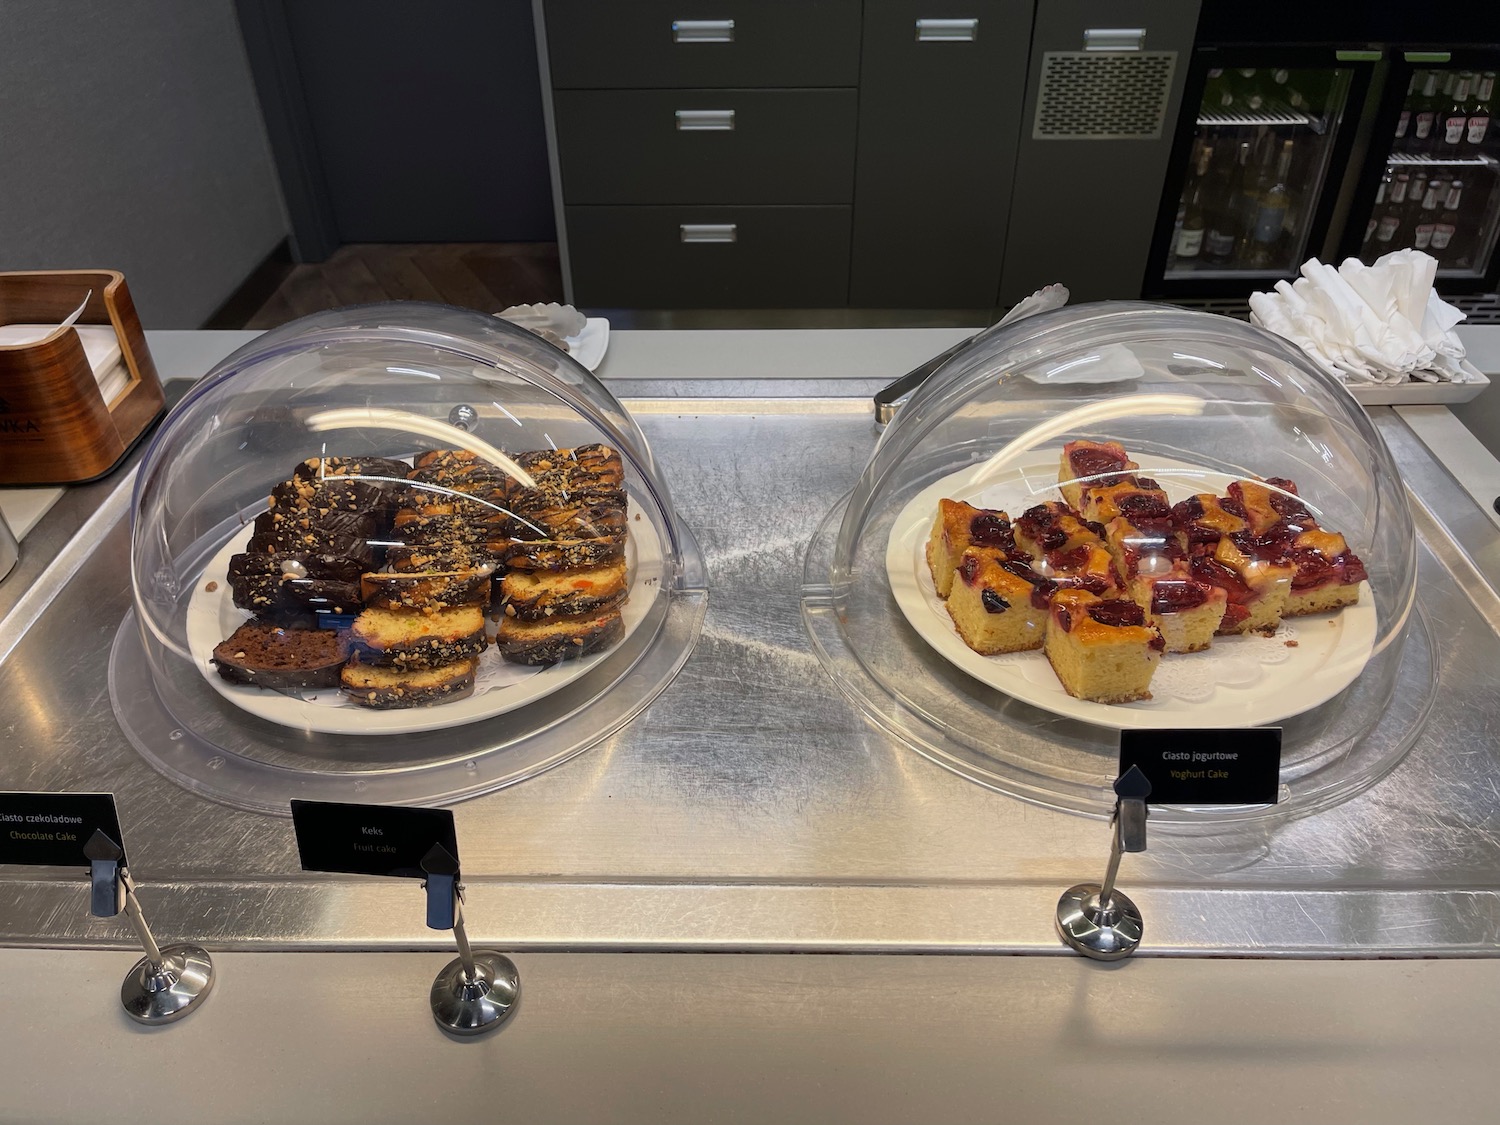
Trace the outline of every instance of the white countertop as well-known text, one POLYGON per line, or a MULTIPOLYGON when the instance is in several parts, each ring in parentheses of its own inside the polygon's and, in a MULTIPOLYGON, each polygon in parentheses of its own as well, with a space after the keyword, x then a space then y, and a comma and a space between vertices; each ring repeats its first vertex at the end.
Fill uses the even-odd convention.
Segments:
MULTIPOLYGON (((838 1122, 1076 1122, 1088 1118, 1191 1123, 1483 1121, 1495 1117, 1488 1088, 1500 1019, 1500 961, 1303 961, 1140 958, 1109 968, 1061 954, 1051 957, 648 954, 518 954, 524 997, 514 1021, 497 1035, 465 1042, 439 1034, 427 1013, 427 987, 445 958, 426 953, 216 953, 219 981, 203 1009, 179 1024, 149 1031, 132 1025, 118 1008, 118 986, 134 955, 107 951, 0 950, 8 1018, 0 1022, 0 1122, 84 1122, 119 1118, 155 1122, 838 1122)), ((878 332, 615 332, 602 374, 608 378, 893 378, 966 335, 961 329, 878 332)), ((198 376, 253 333, 154 333, 149 341, 164 379, 198 376)), ((1443 407, 1420 410, 1429 445, 1451 434, 1443 407)), ((1497 473, 1495 461, 1466 446, 1471 471, 1497 473)), ((1500 372, 1500 329, 1490 330, 1496 349, 1484 370, 1500 372)), ((18 501, 0 494, 7 516, 18 501)))

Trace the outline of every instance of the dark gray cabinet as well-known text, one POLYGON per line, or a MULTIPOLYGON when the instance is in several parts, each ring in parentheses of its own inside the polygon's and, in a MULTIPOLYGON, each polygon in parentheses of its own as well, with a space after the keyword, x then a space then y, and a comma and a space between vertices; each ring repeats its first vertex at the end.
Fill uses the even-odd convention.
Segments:
POLYGON ((857 307, 988 308, 994 305, 1004 247, 1032 20, 1032 0, 968 0, 958 5, 934 5, 928 0, 865 0, 859 104, 857 194, 852 241, 850 304, 857 307), (917 21, 956 12, 976 21, 972 28, 953 18, 921 35, 917 21))
POLYGON ((804 90, 695 90, 557 91, 554 95, 559 159, 569 204, 745 203, 754 204, 848 204, 853 196, 857 108, 855 91, 842 89, 804 90))
POLYGON ((573 255, 573 282, 579 301, 596 306, 647 308, 822 308, 842 306, 847 292, 850 210, 847 206, 799 207, 571 206, 566 209, 567 228, 576 246, 603 250, 573 255))
POLYGON ((608 89, 706 87, 853 87, 858 79, 862 0, 580 0, 544 0, 553 86, 559 89, 608 89))
POLYGON ((642 308, 820 308, 989 309, 995 306, 1025 85, 1033 0, 962 0, 957 6, 914 0, 637 0, 535 0, 544 54, 557 206, 570 299, 583 306, 642 308))

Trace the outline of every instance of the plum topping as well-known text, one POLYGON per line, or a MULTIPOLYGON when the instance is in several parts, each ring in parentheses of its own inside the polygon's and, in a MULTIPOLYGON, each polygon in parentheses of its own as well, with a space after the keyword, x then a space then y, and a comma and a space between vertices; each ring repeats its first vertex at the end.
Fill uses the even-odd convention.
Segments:
POLYGON ((976 545, 1014 551, 1015 547, 1011 525, 996 514, 986 512, 974 517, 970 525, 970 541, 976 545))
POLYGON ((992 614, 1004 612, 1010 608, 1010 603, 994 590, 986 588, 981 594, 981 601, 986 611, 992 614))
POLYGON ((1161 614, 1189 610, 1201 605, 1207 600, 1208 594, 1207 588, 1201 583, 1176 579, 1164 579, 1153 584, 1151 608, 1153 613, 1161 614))
POLYGON ((1053 569, 1059 571, 1074 570, 1084 567, 1090 560, 1092 552, 1087 545, 1080 545, 1070 550, 1064 551, 1055 551, 1049 554, 1047 561, 1053 569))
POLYGON ((1233 569, 1211 558, 1205 557, 1198 557, 1191 562, 1192 576, 1200 581, 1209 583, 1225 590, 1230 602, 1238 604, 1249 601, 1253 596, 1253 591, 1233 569))
POLYGON ((1033 588, 1031 598, 1032 604, 1039 609, 1045 609, 1058 587, 1055 582, 1039 574, 1029 566, 1022 562, 1009 560, 1001 564, 1002 568, 1013 575, 1031 584, 1033 588))
POLYGON ((1104 595, 1110 588, 1110 582, 1102 576, 1085 574, 1065 577, 1058 580, 1057 586, 1062 588, 1079 589, 1086 590, 1098 596, 1104 595))
POLYGON ((1072 632, 1072 618, 1071 614, 1065 607, 1059 606, 1054 606, 1053 611, 1056 620, 1061 629, 1065 632, 1072 632))
POLYGON ((963 559, 958 569, 959 575, 967 585, 971 585, 975 582, 980 563, 977 556, 970 555, 963 559))
POLYGON ((1089 616, 1098 623, 1112 627, 1143 626, 1145 622, 1144 611, 1136 602, 1123 599, 1111 599, 1091 605, 1088 609, 1089 616))
MULTIPOLYGON (((1076 478, 1096 478, 1105 474, 1121 472, 1128 460, 1109 450, 1092 448, 1074 450, 1069 456, 1070 465, 1076 478)), ((1099 480, 1096 484, 1111 483, 1115 482, 1099 480)))
POLYGON ((1220 506, 1228 513, 1248 522, 1248 512, 1241 500, 1232 496, 1220 499, 1220 506))
POLYGON ((1368 580, 1368 572, 1361 560, 1351 552, 1346 552, 1341 560, 1344 570, 1344 582, 1349 583, 1356 583, 1368 580))
POLYGON ((1168 518, 1172 512, 1160 497, 1145 492, 1128 495, 1117 502, 1122 514, 1134 522, 1148 518, 1168 518))
POLYGON ((1148 647, 1154 651, 1161 652, 1165 650, 1165 640, 1159 632, 1155 632, 1148 643, 1148 647))

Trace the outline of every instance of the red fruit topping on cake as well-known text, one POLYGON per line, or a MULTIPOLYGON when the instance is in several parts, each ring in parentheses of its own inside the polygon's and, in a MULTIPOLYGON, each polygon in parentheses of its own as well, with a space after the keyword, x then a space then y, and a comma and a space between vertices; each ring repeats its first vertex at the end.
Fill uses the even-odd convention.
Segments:
POLYGON ((1151 587, 1151 611, 1155 614, 1177 613, 1203 605, 1209 595, 1203 584, 1199 582, 1178 580, 1170 577, 1155 581, 1151 587))
POLYGON ((972 545, 1011 551, 1016 550, 1012 529, 1008 520, 993 512, 985 512, 971 519, 969 539, 972 545))
POLYGON ((1030 566, 1018 560, 1007 560, 1001 564, 1002 569, 1030 584, 1032 588, 1030 600, 1034 607, 1045 609, 1058 587, 1054 581, 1039 574, 1030 566))
POLYGON ((1102 479, 1105 475, 1123 473, 1134 466, 1122 448, 1105 445, 1096 445, 1091 447, 1075 449, 1069 453, 1068 458, 1076 479, 1090 479, 1097 483, 1108 483, 1102 479))
POLYGON ((1143 626, 1145 622, 1145 613, 1136 602, 1123 599, 1111 599, 1098 602, 1088 607, 1089 616, 1099 623, 1113 627, 1134 626, 1143 626))

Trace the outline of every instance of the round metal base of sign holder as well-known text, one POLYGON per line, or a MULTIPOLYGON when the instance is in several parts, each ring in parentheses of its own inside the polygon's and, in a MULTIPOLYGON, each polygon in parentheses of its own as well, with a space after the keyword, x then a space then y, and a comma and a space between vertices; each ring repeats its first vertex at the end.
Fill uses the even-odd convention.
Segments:
POLYGON ((1064 892, 1059 901, 1057 912, 1057 930, 1064 943, 1085 957, 1105 961, 1119 960, 1133 953, 1140 944, 1143 931, 1143 917, 1133 902, 1118 890, 1113 890, 1107 906, 1102 906, 1099 900, 1100 884, 1080 884, 1064 892))
POLYGON ((474 979, 469 978, 461 959, 455 959, 444 967, 433 982, 430 997, 434 1019, 444 1030, 460 1035, 478 1035, 498 1027, 512 1015, 519 997, 520 983, 516 967, 510 959, 493 950, 474 950, 473 957, 475 969, 474 979))
POLYGON ((200 1005, 213 988, 214 970, 209 954, 200 947, 188 944, 173 944, 161 948, 161 963, 153 964, 149 958, 142 958, 129 972, 121 986, 121 1001, 128 1015, 137 1022, 150 1025, 170 1023, 183 1017, 200 1005))

